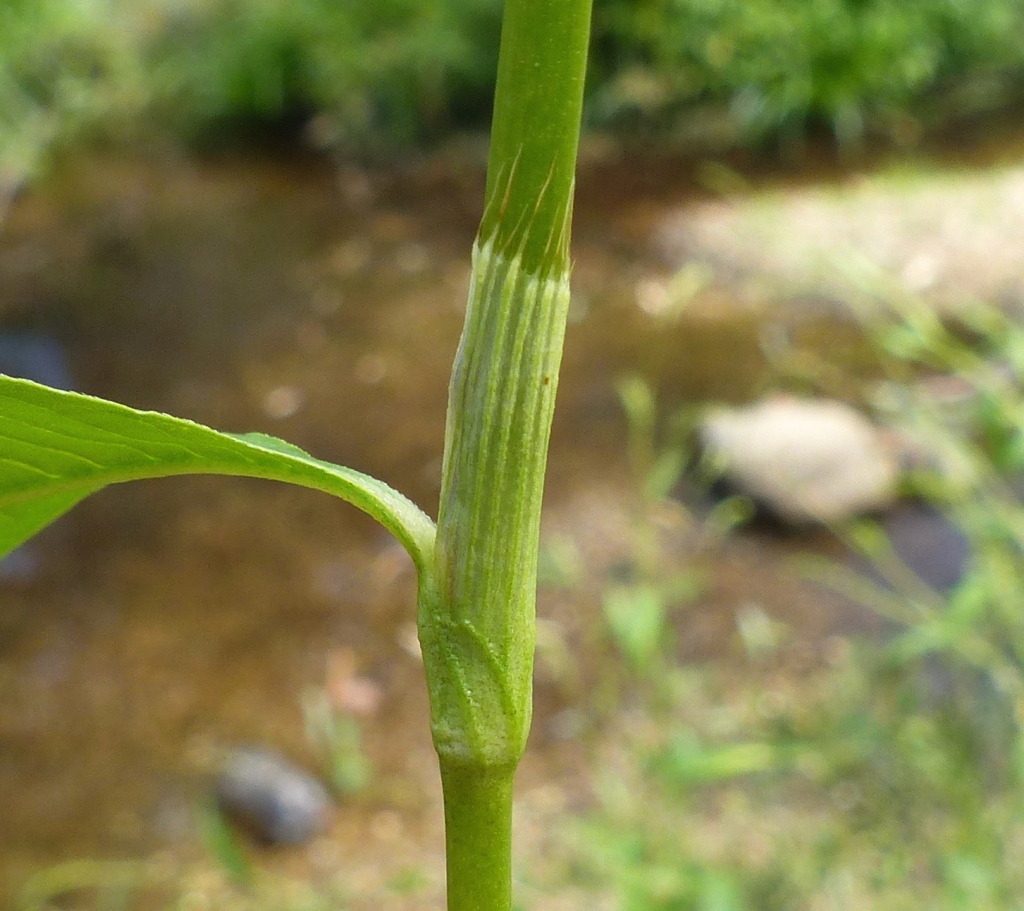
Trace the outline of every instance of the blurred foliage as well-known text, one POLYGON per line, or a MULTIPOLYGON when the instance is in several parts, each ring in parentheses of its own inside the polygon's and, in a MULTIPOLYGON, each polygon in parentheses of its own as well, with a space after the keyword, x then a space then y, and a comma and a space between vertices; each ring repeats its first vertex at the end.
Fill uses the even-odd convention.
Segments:
MULTIPOLYGON (((299 880, 253 869, 251 879, 241 885, 235 871, 202 863, 182 864, 165 855, 149 862, 76 860, 63 863, 41 870, 27 881, 15 901, 13 911, 149 911, 312 911, 335 911, 346 906, 343 884, 314 887, 299 880)), ((218 866, 223 859, 218 853, 214 858, 218 866)))
POLYGON ((302 705, 307 737, 324 758, 325 778, 335 795, 342 797, 364 791, 372 778, 372 764, 363 747, 362 728, 358 718, 352 714, 341 710, 333 704, 325 691, 313 690, 305 694, 302 705))
MULTIPOLYGON (((896 567, 888 575, 888 586, 902 603, 896 619, 906 628, 891 645, 892 661, 942 669, 942 689, 960 701, 962 727, 992 759, 982 771, 985 781, 1013 789, 1024 797, 1024 561, 1024 330, 1019 315, 975 301, 959 307, 955 324, 947 325, 925 301, 898 295, 890 300, 888 312, 868 327, 881 351, 890 378, 876 393, 877 402, 906 433, 917 450, 917 464, 910 480, 914 492, 935 506, 964 539, 969 557, 967 571, 950 593, 934 592, 896 567), (914 372, 910 382, 905 379, 908 368, 914 372)), ((891 601, 883 598, 877 607, 886 614, 891 601)), ((867 552, 879 549, 869 534, 867 552)), ((881 555, 893 561, 882 541, 881 555)))
MULTIPOLYGON (((30 172, 41 152, 60 137, 77 136, 86 128, 108 133, 139 127, 141 114, 191 139, 250 136, 253 128, 303 129, 319 145, 347 150, 429 140, 454 129, 486 126, 499 36, 501 0, 377 0, 371 4, 318 0, 10 0, 0 7, 0 174, 8 184, 30 172)), ((869 132, 911 142, 925 125, 956 115, 1012 104, 1024 93, 1024 6, 1017 0, 922 0, 912 4, 883 0, 596 0, 588 118, 595 126, 632 131, 640 128, 702 143, 792 142, 823 126, 843 144, 855 144, 869 132)))
MULTIPOLYGON (((801 634, 765 617, 737 615, 737 633, 746 658, 686 667, 667 660, 598 742, 593 808, 565 826, 556 881, 583 891, 582 904, 636 911, 785 911, 794 907, 1014 911, 1024 903, 1024 874, 1018 860, 1024 839, 1024 426, 1024 328, 1020 314, 976 303, 962 305, 950 322, 926 302, 877 284, 863 318, 887 379, 872 380, 875 405, 904 434, 913 458, 908 487, 963 537, 970 555, 963 577, 951 590, 933 590, 905 564, 879 524, 863 521, 842 533, 871 568, 816 562, 817 573, 893 623, 863 640, 834 635, 819 644, 811 667, 801 634)), ((636 383, 621 386, 634 451, 649 452, 654 400, 636 383)))
POLYGON ((844 642, 827 669, 793 677, 786 648, 756 669, 707 668, 675 675, 675 701, 615 728, 616 748, 595 785, 595 805, 589 813, 566 823, 558 877, 584 889, 594 905, 630 911, 785 911, 797 907, 871 908, 880 911, 926 907, 949 911, 1014 911, 1024 895, 1024 879, 1016 859, 1023 833, 1018 794, 986 776, 994 756, 966 702, 939 703, 920 667, 880 657, 877 648, 844 642))
POLYGON ((914 138, 918 114, 938 117, 996 106, 1020 94, 1024 65, 1024 47, 1018 39, 1024 28, 1024 7, 1016 0, 920 0, 914 3, 883 0, 597 0, 593 114, 598 119, 659 119, 693 131, 718 130, 724 139, 799 138, 814 125, 827 126, 841 144, 858 142, 868 131, 884 131, 899 140, 914 138))
POLYGON ((692 416, 679 414, 664 434, 659 434, 656 398, 653 390, 638 374, 620 377, 615 386, 626 419, 628 460, 636 498, 630 525, 627 553, 612 569, 601 594, 602 611, 610 642, 640 676, 661 673, 663 657, 671 646, 670 614, 695 599, 705 585, 698 571, 689 565, 680 570, 673 568, 668 543, 683 528, 694 525, 692 516, 669 495, 679 481, 692 455, 687 444, 692 416))
POLYGON ((490 0, 379 0, 373 3, 341 3, 327 0, 14 0, 0 6, 0 202, 31 175, 49 149, 87 134, 105 136, 153 130, 159 124, 193 141, 303 131, 315 145, 344 149, 426 140, 459 123, 483 123, 489 111, 500 21, 500 3, 490 0))
POLYGON ((148 95, 136 31, 114 2, 85 3, 68 0, 8 0, 0 6, 0 216, 21 183, 35 173, 48 149, 58 140, 76 137, 99 122, 113 125, 142 107, 148 95))
POLYGON ((196 4, 169 17, 164 32, 150 49, 159 107, 187 132, 215 126, 273 123, 320 115, 317 140, 325 143, 347 145, 376 137, 402 142, 431 136, 463 117, 479 116, 491 95, 500 20, 500 5, 492 0, 378 0, 372 3, 339 3, 334 0, 226 0, 196 4))

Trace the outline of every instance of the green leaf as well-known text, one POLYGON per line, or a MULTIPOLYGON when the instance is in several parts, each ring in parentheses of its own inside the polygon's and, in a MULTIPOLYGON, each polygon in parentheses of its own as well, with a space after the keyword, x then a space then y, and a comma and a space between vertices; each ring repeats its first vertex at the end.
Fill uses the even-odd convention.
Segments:
POLYGON ((676 736, 662 753, 654 757, 655 768, 671 783, 677 786, 688 786, 716 782, 767 771, 779 765, 782 758, 776 748, 767 743, 754 741, 729 744, 705 744, 689 733, 676 736))
POLYGON ((666 606, 663 593, 656 586, 645 584, 609 585, 602 597, 602 606, 611 635, 617 646, 631 662, 636 670, 643 672, 650 669, 665 641, 666 629, 666 606))
POLYGON ((326 492, 345 500, 375 518, 405 546, 420 571, 428 566, 434 543, 434 524, 415 504, 380 481, 353 470, 315 459, 299 448, 264 434, 231 435, 185 420, 153 412, 145 412, 84 395, 51 389, 25 380, 0 376, 0 557, 94 492, 112 483, 189 474, 220 474, 277 480, 326 492))
POLYGON ((236 833, 216 803, 212 800, 202 805, 199 817, 199 832, 201 840, 209 853, 229 879, 235 884, 243 887, 252 884, 254 877, 253 865, 246 854, 236 833))

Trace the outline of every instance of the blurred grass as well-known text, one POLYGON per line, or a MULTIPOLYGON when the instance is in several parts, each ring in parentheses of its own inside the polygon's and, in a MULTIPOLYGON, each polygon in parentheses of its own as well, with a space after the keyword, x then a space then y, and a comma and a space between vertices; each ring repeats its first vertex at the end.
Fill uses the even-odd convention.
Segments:
POLYGON ((737 687, 735 669, 694 673, 678 694, 674 724, 670 715, 651 716, 616 730, 620 740, 596 786, 596 809, 568 823, 563 845, 561 876, 585 887, 594 905, 630 911, 788 911, 793 908, 906 909, 1016 909, 1024 896, 1024 881, 1016 861, 1024 831, 1017 796, 984 775, 989 761, 964 740, 965 717, 921 701, 919 675, 905 668, 882 667, 871 652, 850 649, 839 661, 794 685, 786 682, 784 651, 771 671, 765 667, 737 687))
MULTIPOLYGON (((945 325, 928 303, 875 283, 876 302, 865 325, 886 377, 873 396, 922 452, 907 484, 967 541, 971 557, 961 581, 948 592, 932 590, 906 567, 896 575, 885 571, 893 556, 881 528, 860 522, 847 536, 886 582, 881 586, 852 568, 829 564, 830 576, 854 581, 863 604, 893 621, 886 630, 864 638, 834 635, 816 644, 809 664, 805 636, 774 621, 770 636, 749 634, 756 618, 737 616, 737 640, 746 656, 687 666, 674 662, 671 638, 663 637, 657 675, 635 674, 618 709, 603 714, 595 749, 592 808, 560 825, 557 871, 547 883, 582 890, 581 905, 633 911, 782 911, 795 908, 894 911, 917 909, 1012 911, 1024 906, 1024 875, 1019 860, 1024 841, 1024 617, 1024 329, 1019 315, 975 302, 958 308, 956 321, 945 325), (953 380, 961 394, 956 408, 939 396, 953 380)), ((653 452, 657 433, 652 398, 635 391, 625 402, 633 451, 653 452)), ((641 475, 636 499, 645 500, 641 475)))
POLYGON ((727 139, 797 141, 815 126, 830 130, 841 145, 856 144, 867 135, 879 132, 899 141, 913 139, 921 126, 975 110, 997 107, 1020 97, 1024 58, 1018 37, 1024 20, 1024 7, 1013 0, 923 0, 913 3, 882 0, 599 0, 593 108, 597 118, 613 120, 626 116, 664 120, 686 130, 719 129, 727 139))

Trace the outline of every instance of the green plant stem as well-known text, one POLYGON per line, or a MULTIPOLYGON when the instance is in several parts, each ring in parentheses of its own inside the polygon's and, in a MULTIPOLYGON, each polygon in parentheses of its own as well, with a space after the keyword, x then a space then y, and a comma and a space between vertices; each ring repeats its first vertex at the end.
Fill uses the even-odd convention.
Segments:
POLYGON ((475 247, 467 317, 452 373, 433 572, 421 574, 419 628, 430 700, 432 733, 441 764, 445 806, 449 911, 509 911, 511 900, 511 802, 513 775, 526 743, 531 715, 537 559, 544 475, 569 299, 569 236, 591 0, 508 0, 505 8, 485 211, 475 247))
POLYGON ((592 0, 507 0, 504 14, 488 170, 485 211, 480 230, 481 241, 493 240, 496 251, 520 251, 524 270, 537 276, 568 271, 569 230, 589 35, 592 0))
POLYGON ((569 295, 568 280, 538 280, 524 273, 517 260, 504 259, 487 245, 476 249, 466 326, 452 374, 433 586, 424 588, 420 613, 420 634, 430 695, 434 742, 442 761, 512 771, 524 749, 530 721, 538 536, 546 457, 569 295))
POLYGON ((445 802, 446 856, 449 908, 465 911, 489 911, 509 908, 511 904, 511 854, 512 776, 501 770, 494 774, 482 773, 477 769, 442 762, 441 770, 445 802))

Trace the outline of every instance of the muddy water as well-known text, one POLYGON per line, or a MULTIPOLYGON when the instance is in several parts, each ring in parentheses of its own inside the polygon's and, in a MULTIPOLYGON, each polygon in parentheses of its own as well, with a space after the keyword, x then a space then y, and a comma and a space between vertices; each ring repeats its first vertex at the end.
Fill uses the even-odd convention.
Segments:
MULTIPOLYGON (((394 819, 409 843, 438 845, 437 789, 412 626, 414 581, 408 559, 387 536, 353 510, 319 495, 256 482, 187 478, 112 489, 92 498, 32 546, 39 569, 29 578, 0 585, 0 899, 31 870, 74 856, 132 857, 163 846, 195 853, 195 809, 225 748, 241 743, 266 743, 313 764, 301 710, 303 694, 329 685, 340 656, 355 653, 359 672, 379 687, 383 703, 366 725, 367 750, 378 772, 368 793, 344 808, 327 849, 355 857, 397 852, 394 819)), ((45 190, 20 200, 0 242, 0 322, 59 339, 80 389, 234 430, 262 430, 288 438, 318 455, 380 476, 435 511, 447 376, 457 341, 468 278, 467 255, 479 209, 483 174, 474 160, 379 172, 330 168, 316 162, 104 161, 67 167, 45 190)), ((706 288, 680 316, 652 315, 637 304, 670 273, 649 236, 659 214, 695 194, 692 175, 669 162, 646 170, 604 164, 583 174, 578 212, 574 303, 552 451, 549 515, 552 526, 587 528, 583 549, 610 563, 623 548, 630 495, 613 380, 623 370, 639 371, 661 390, 666 408, 706 398, 746 399, 771 383, 759 343, 766 319, 761 303, 706 288)), ((715 583, 683 633, 689 655, 715 654, 732 633, 734 608, 752 596, 818 631, 832 622, 815 595, 778 571, 783 553, 764 543, 740 545, 717 564, 715 583)), ((827 337, 833 356, 858 358, 855 334, 808 307, 771 315, 791 337, 814 344, 827 337)), ((540 677, 535 767, 558 760, 544 721, 571 698, 540 677)), ((569 637, 577 636, 596 611, 593 587, 572 604, 541 600, 569 637)))

